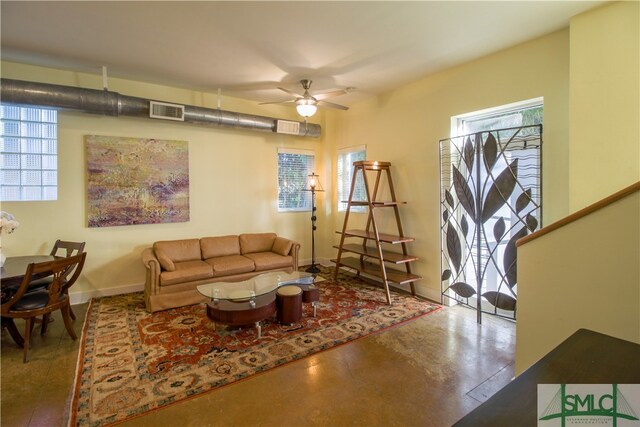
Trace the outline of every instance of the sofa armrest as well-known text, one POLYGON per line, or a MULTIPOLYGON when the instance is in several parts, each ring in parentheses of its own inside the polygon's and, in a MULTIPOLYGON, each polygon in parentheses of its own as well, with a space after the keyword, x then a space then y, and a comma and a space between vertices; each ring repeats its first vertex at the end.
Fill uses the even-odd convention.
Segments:
POLYGON ((147 310, 149 307, 148 296, 158 294, 159 292, 159 286, 161 267, 159 262, 152 248, 146 248, 142 253, 142 261, 146 271, 145 288, 145 300, 147 304, 147 310))
POLYGON ((299 251, 301 246, 298 242, 292 241, 292 245, 290 250, 289 255, 293 257, 293 270, 297 272, 299 265, 299 251))

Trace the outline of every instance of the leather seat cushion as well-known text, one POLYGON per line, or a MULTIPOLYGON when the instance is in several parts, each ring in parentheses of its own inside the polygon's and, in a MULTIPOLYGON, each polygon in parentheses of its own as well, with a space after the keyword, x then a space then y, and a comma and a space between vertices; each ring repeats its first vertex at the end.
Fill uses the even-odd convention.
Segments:
MULTIPOLYGON (((47 277, 31 281, 28 286, 27 293, 44 289, 48 288, 52 282, 53 278, 51 277, 47 277)), ((21 284, 19 283, 11 283, 2 287, 5 294, 10 296, 15 294, 19 288, 21 284)), ((61 284, 64 284, 66 280, 62 278, 61 284)))
POLYGON ((240 247, 242 255, 253 253, 271 251, 274 242, 276 238, 276 233, 252 233, 250 234, 240 234, 239 239, 240 247))
POLYGON ((216 277, 226 276, 255 271, 255 265, 253 260, 241 255, 230 255, 228 256, 216 257, 205 260, 213 269, 213 276, 216 277))
POLYGON ((292 256, 284 256, 268 251, 270 252, 264 252, 245 254, 244 256, 251 259, 255 264, 255 271, 262 271, 280 268, 286 268, 291 267, 293 260, 292 256))
POLYGON ((182 239, 184 240, 162 241, 158 241, 153 244, 154 250, 159 250, 167 256, 173 263, 189 261, 201 260, 201 256, 200 243, 199 239, 182 239))
MULTIPOLYGON (((11 311, 21 311, 37 309, 45 307, 48 303, 49 299, 49 295, 47 291, 43 290, 31 292, 26 294, 13 306, 11 311)), ((63 294, 59 298, 59 302, 64 300, 68 297, 63 294)))
POLYGON ((291 285, 281 286, 277 291, 277 295, 286 297, 291 296, 296 296, 302 294, 302 289, 297 286, 291 285))
POLYGON ((186 261, 182 262, 175 262, 175 271, 163 271, 160 275, 160 286, 167 286, 175 284, 181 284, 185 282, 194 281, 213 277, 212 267, 207 263, 203 261, 186 261))
POLYGON ((227 236, 209 237, 201 238, 200 242, 202 257, 205 260, 211 258, 213 258, 240 254, 240 247, 238 235, 229 235, 227 236))
MULTIPOLYGON (((47 277, 40 279, 35 280, 30 282, 28 289, 29 291, 47 288, 51 284, 53 280, 52 276, 48 277, 47 277)), ((64 283, 66 279, 63 279, 62 283, 64 283)))

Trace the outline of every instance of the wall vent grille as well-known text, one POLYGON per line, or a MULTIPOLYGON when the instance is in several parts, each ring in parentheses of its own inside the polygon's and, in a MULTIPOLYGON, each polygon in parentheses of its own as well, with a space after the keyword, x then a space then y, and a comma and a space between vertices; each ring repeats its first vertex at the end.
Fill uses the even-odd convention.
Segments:
POLYGON ((150 108, 149 112, 150 118, 162 119, 169 120, 180 121, 184 121, 184 106, 175 104, 166 103, 155 101, 150 101, 150 108))
POLYGON ((300 126, 299 122, 281 120, 277 120, 277 125, 276 132, 279 133, 295 135, 299 135, 300 126))

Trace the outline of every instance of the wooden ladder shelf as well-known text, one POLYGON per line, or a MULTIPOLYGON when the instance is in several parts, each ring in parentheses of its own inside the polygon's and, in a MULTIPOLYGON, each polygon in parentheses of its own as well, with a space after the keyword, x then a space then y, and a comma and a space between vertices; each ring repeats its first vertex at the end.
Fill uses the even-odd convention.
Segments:
POLYGON ((342 231, 337 231, 341 236, 336 259, 332 260, 336 265, 333 277, 336 281, 340 267, 348 267, 356 270, 358 274, 363 273, 377 277, 381 279, 385 290, 387 303, 392 304, 389 287, 389 283, 410 284, 411 292, 415 297, 415 289, 414 282, 422 277, 411 273, 411 262, 418 260, 415 256, 408 254, 407 244, 415 240, 411 237, 405 236, 400 219, 399 206, 407 203, 397 201, 390 170, 391 163, 375 161, 358 161, 353 163, 354 169, 350 192, 342 231), (376 219, 376 209, 393 208, 397 229, 397 234, 387 234, 380 232, 376 219), (364 206, 368 208, 368 219, 364 230, 347 229, 351 209, 357 206, 364 206), (377 198, 380 187, 381 176, 384 171, 387 178, 391 200, 378 202, 377 198), (357 201, 353 200, 358 174, 362 174, 367 201, 357 201), (388 250, 387 245, 400 245, 401 251, 388 250), (346 238, 353 238, 360 239, 358 243, 345 243, 346 238), (368 174, 375 176, 375 181, 371 190, 368 174), (356 254, 356 256, 342 256, 346 253, 356 254), (389 268, 386 264, 393 264, 397 268, 389 268), (376 246, 370 245, 370 241, 374 242, 376 246))

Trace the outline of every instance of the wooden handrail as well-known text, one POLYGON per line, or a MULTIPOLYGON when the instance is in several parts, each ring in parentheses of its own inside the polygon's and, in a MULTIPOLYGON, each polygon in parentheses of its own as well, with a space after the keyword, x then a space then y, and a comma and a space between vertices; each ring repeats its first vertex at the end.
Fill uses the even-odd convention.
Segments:
POLYGON ((569 215, 568 216, 549 225, 529 235, 517 240, 516 245, 518 247, 531 241, 586 216, 600 209, 626 197, 640 190, 640 182, 637 182, 605 198, 569 215))

